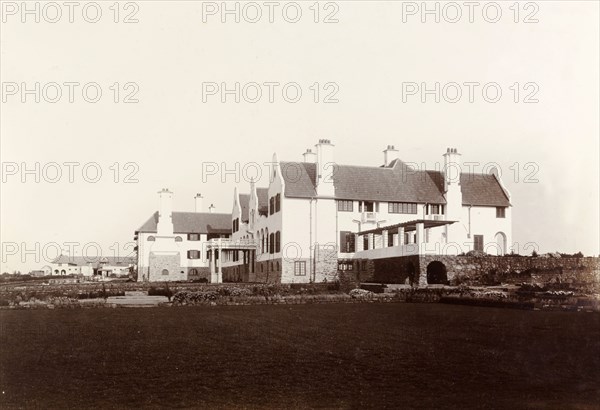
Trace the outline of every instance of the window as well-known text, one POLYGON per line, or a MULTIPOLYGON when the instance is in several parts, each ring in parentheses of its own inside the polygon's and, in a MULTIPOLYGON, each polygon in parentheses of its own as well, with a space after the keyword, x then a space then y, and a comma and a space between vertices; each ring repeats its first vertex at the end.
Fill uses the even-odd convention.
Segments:
POLYGON ((274 233, 271 233, 269 239, 269 253, 272 254, 274 253, 275 246, 275 237, 274 233))
POLYGON ((200 239, 200 234, 196 233, 188 233, 187 239, 190 241, 199 241, 200 239))
POLYGON ((280 231, 277 231, 275 234, 275 253, 281 252, 280 251, 280 231))
POLYGON ((499 218, 505 218, 505 214, 506 208, 504 207, 496 207, 496 217, 499 218))
POLYGON ((279 212, 280 210, 281 201, 281 197, 279 193, 278 193, 275 198, 275 212, 279 212))
POLYGON ((294 274, 297 276, 305 276, 306 274, 306 262, 304 261, 295 261, 294 264, 294 274))
POLYGON ((364 235, 363 238, 363 250, 368 250, 369 248, 369 244, 368 235, 364 235))
POLYGON ((338 211, 348 212, 352 212, 353 210, 353 201, 347 200, 338 200, 338 211))
POLYGON ((198 276, 198 270, 194 268, 191 268, 189 272, 189 276, 198 276))
POLYGON ((166 269, 163 269, 161 273, 163 275, 168 275, 169 273, 170 272, 166 269))
POLYGON ((182 242, 182 238, 180 236, 176 236, 175 238, 175 242, 182 242))
POLYGON ((474 235, 474 250, 477 251, 483 251, 483 235, 474 235))
POLYGON ((154 236, 149 236, 147 239, 147 241, 154 241, 156 240, 154 236))
POLYGON ((429 214, 436 215, 443 214, 442 206, 438 204, 430 204, 429 207, 429 214))
POLYGON ((389 231, 388 232, 388 247, 392 247, 394 245, 393 240, 394 242, 394 233, 389 231))
POLYGON ((347 253, 354 253, 355 251, 355 236, 352 232, 348 231, 340 231, 340 252, 347 253))
POLYGON ((270 215, 274 214, 275 210, 275 198, 273 197, 272 196, 269 200, 269 215, 270 215))
POLYGON ((189 250, 187 253, 187 258, 190 259, 200 259, 200 251, 196 250, 189 250))
POLYGON ((233 232, 237 232, 239 229, 239 218, 237 218, 233 220, 232 226, 232 230, 233 232))
POLYGON ((391 203, 388 203, 388 213, 413 214, 417 214, 417 204, 415 203, 393 202, 389 202, 391 203))

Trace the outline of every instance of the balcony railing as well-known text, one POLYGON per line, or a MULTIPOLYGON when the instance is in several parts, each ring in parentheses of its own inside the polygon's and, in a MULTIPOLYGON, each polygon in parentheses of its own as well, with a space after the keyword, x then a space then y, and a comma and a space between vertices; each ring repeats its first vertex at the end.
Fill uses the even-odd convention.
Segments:
POLYGON ((377 222, 377 213, 375 212, 362 212, 362 223, 364 223, 373 222, 373 223, 377 222))

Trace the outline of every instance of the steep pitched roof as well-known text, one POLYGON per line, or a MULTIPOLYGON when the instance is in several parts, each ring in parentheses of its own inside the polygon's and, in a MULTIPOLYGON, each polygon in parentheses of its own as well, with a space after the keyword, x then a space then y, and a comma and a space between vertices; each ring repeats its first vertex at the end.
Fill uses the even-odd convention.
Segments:
MULTIPOLYGON (((223 213, 207 213, 185 212, 173 212, 172 215, 174 229, 174 233, 231 233, 231 221, 232 215, 223 213)), ((155 212, 136 232, 157 233, 158 212, 155 212)))
MULTIPOLYGON (((431 203, 445 204, 443 177, 442 173, 438 171, 422 170, 413 170, 400 160, 394 160, 388 167, 378 167, 337 165, 332 169, 335 194, 336 199, 431 203)), ((463 194, 463 203, 482 206, 510 206, 508 198, 497 180, 492 175, 461 174, 461 183, 463 194)), ((316 164, 299 162, 281 162, 282 174, 285 181, 285 195, 289 197, 308 198, 316 196, 315 182, 316 178, 316 164)))
POLYGON ((461 176, 461 183, 463 198, 463 204, 467 205, 490 206, 510 206, 510 202, 504 190, 494 175, 488 174, 471 174, 463 173, 461 176))
MULTIPOLYGON (((259 214, 266 215, 268 210, 268 188, 256 188, 257 195, 258 201, 259 214)), ((241 221, 245 222, 249 221, 249 208, 250 194, 239 194, 241 210, 241 221)))

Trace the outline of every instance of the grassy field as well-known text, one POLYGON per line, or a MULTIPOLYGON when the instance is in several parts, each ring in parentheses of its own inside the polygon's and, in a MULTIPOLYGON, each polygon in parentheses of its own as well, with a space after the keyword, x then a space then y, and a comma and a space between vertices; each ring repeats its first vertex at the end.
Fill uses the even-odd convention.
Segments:
POLYGON ((79 408, 167 407, 192 408, 523 408, 598 408, 600 404, 600 314, 593 313, 541 312, 431 304, 334 304, 326 305, 183 307, 178 308, 112 309, 0 310, 0 408, 79 408))

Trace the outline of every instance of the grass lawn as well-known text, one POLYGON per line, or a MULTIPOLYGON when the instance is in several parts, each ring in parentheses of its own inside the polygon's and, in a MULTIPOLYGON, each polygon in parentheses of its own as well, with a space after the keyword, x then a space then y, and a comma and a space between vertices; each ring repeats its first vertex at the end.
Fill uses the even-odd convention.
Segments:
POLYGON ((528 311, 433 304, 343 304, 275 306, 236 306, 120 309, 0 310, 0 408, 53 408, 191 407, 200 408, 468 408, 600 408, 600 314, 528 311))

